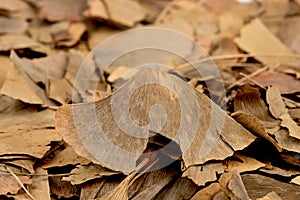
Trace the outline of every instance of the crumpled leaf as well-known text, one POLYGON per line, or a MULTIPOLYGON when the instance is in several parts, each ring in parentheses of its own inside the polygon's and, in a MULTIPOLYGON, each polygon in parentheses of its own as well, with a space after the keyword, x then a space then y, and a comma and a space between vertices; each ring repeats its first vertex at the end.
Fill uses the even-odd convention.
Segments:
POLYGON ((38 174, 38 176, 33 176, 32 180, 32 184, 30 185, 28 190, 32 196, 36 198, 36 199, 51 200, 50 193, 50 188, 49 183, 47 170, 45 170, 40 167, 39 166, 36 170, 36 174, 38 174))

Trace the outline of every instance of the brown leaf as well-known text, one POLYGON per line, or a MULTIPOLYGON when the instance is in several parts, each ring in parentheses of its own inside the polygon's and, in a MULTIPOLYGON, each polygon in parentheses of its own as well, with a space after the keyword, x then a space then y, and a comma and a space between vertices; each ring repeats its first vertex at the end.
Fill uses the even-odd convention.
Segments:
POLYGON ((299 185, 300 185, 300 176, 298 176, 294 178, 291 180, 291 184, 292 183, 299 185))
POLYGON ((6 33, 24 33, 28 26, 28 24, 25 20, 13 19, 8 18, 4 17, 0 17, 1 30, 0 31, 1 34, 6 33))
POLYGON ((274 134, 275 136, 276 142, 277 140, 279 144, 283 149, 287 149, 286 150, 300 153, 300 141, 297 139, 293 137, 289 136, 289 134, 288 130, 284 129, 281 129, 274 134))
POLYGON ((78 165, 76 164, 86 165, 90 163, 90 161, 76 154, 72 147, 68 146, 66 148, 57 154, 56 154, 54 158, 42 166, 44 168, 60 167, 68 165, 78 165))
POLYGON ((43 0, 38 2, 38 6, 40 7, 39 17, 43 19, 46 19, 53 22, 56 21, 66 20, 73 21, 78 21, 82 19, 83 17, 83 12, 86 7, 86 0, 62 0, 64 1, 58 0, 43 0))
POLYGON ((269 109, 271 113, 274 117, 278 119, 280 116, 286 113, 287 113, 287 111, 285 107, 285 105, 282 99, 281 94, 278 87, 275 85, 276 86, 272 86, 268 87, 266 97, 266 99, 269 105, 269 109))
POLYGON ((282 151, 282 147, 270 136, 268 134, 266 131, 264 126, 258 118, 252 115, 246 114, 242 112, 236 112, 231 116, 240 123, 246 128, 259 136, 267 140, 273 144, 280 153, 282 151))
POLYGON ((48 179, 48 175, 47 170, 41 169, 43 168, 38 167, 36 170, 36 172, 37 176, 33 176, 32 180, 32 184, 30 185, 28 191, 29 189, 30 194, 37 200, 51 200, 50 195, 50 188, 48 179))
POLYGON ((93 179, 100 178, 104 176, 109 176, 114 175, 119 173, 115 172, 112 171, 97 165, 87 165, 89 166, 80 165, 71 171, 71 175, 70 175, 67 177, 63 177, 62 181, 70 181, 72 185, 76 185, 81 184, 85 182, 93 179))
POLYGON ((205 164, 201 166, 192 166, 187 169, 183 172, 182 177, 186 177, 190 179, 199 186, 203 186, 208 182, 214 181, 217 180, 217 174, 220 174, 224 172, 223 165, 220 163, 212 163, 210 164, 205 164))
MULTIPOLYGON (((116 124, 115 117, 111 111, 112 107, 111 102, 113 97, 120 106, 128 94, 128 88, 134 88, 138 84, 144 84, 146 80, 156 80, 167 84, 175 91, 180 91, 185 92, 177 94, 182 98, 186 96, 186 91, 190 90, 197 95, 195 100, 199 103, 191 107, 190 99, 186 99, 182 102, 186 105, 186 109, 190 109, 194 111, 200 109, 203 116, 197 121, 191 122, 191 124, 195 123, 199 127, 193 140, 187 130, 191 129, 190 124, 188 127, 180 129, 179 135, 176 136, 180 118, 176 113, 180 113, 179 108, 178 101, 172 93, 167 88, 150 84, 139 88, 134 92, 129 105, 132 119, 136 123, 140 126, 146 126, 149 122, 148 114, 152 105, 159 103, 165 108, 169 118, 161 131, 158 130, 163 120, 155 120, 160 123, 150 125, 151 129, 172 140, 179 144, 181 149, 185 149, 187 145, 190 145, 183 154, 183 159, 186 167, 197 164, 201 164, 208 160, 219 159, 223 159, 233 154, 233 150, 241 150, 250 144, 256 138, 237 123, 209 99, 203 94, 197 92, 181 79, 162 71, 156 71, 149 68, 143 68, 135 74, 135 77, 128 81, 111 96, 95 103, 90 103, 64 106, 59 109, 56 116, 56 127, 66 142, 70 144, 78 154, 84 157, 88 155, 87 150, 79 144, 81 144, 77 138, 86 135, 94 135, 95 131, 98 133, 97 126, 92 124, 100 122, 101 129, 105 132, 105 138, 99 131, 98 139, 93 139, 92 143, 98 141, 102 143, 100 149, 89 149, 89 151, 105 152, 101 153, 101 157, 106 160, 117 160, 121 163, 126 163, 125 167, 133 167, 137 159, 145 149, 149 138, 137 138, 127 134, 116 124), (123 155, 105 154, 107 147, 111 153, 115 146, 105 146, 108 141, 112 142, 116 146, 127 151, 137 153, 130 160, 123 155), (213 128, 209 128, 211 117, 215 117, 214 119, 213 128), (80 113, 80 116, 75 117, 77 121, 73 121, 73 113, 80 113), (97 110, 96 115, 92 115, 94 107, 97 110), (205 148, 213 149, 209 154, 205 148), (76 131, 84 129, 84 133, 76 131), (208 138, 205 141, 206 133, 208 138), (214 141, 212 144, 207 141, 214 141), (172 88, 176 86, 176 90, 172 88), (201 145, 204 145, 201 150, 201 145), (118 156, 114 158, 111 156, 118 156)), ((110 168, 105 162, 100 165, 110 168)), ((155 114, 152 118, 162 117, 155 114)), ((109 168, 119 172, 120 169, 109 168)), ((134 130, 130 134, 136 134, 134 130)), ((148 135, 148 131, 144 133, 148 135)), ((97 161, 102 162, 102 160, 97 161)))
POLYGON ((245 85, 240 86, 234 99, 234 110, 235 112, 240 111, 246 113, 244 114, 252 115, 264 121, 269 121, 271 120, 269 115, 268 110, 264 102, 260 97, 261 95, 258 89, 250 86, 249 84, 245 84, 245 85))
POLYGON ((270 71, 265 71, 254 77, 252 79, 260 84, 265 87, 268 86, 273 85, 277 85, 279 88, 281 94, 289 94, 293 93, 298 92, 300 91, 300 83, 298 80, 291 76, 281 73, 270 71))
POLYGON ((88 2, 89 8, 86 12, 86 15, 91 18, 94 18, 123 27, 132 27, 137 23, 145 19, 146 15, 146 11, 137 1, 123 0, 111 0, 109 1, 105 0, 99 1, 101 0, 89 0, 88 2), (123 8, 126 7, 126 9, 123 8))
POLYGON ((236 38, 235 41, 241 49, 253 54, 264 54, 275 55, 273 56, 254 56, 256 59, 265 64, 278 63, 289 63, 297 61, 293 55, 294 55, 291 50, 287 47, 270 31, 266 27, 259 19, 255 19, 246 25, 244 27, 241 31, 241 36, 236 38), (276 54, 285 54, 290 56, 284 57, 276 56, 276 54))
POLYGON ((40 46, 38 45, 40 44, 31 38, 25 35, 17 34, 6 34, 0 36, 0 51, 7 51, 15 49, 19 49, 35 47, 40 46))
POLYGON ((256 199, 258 200, 282 200, 282 198, 275 192, 271 192, 269 193, 265 196, 261 198, 256 199))
MULTIPOLYGON (((15 178, 9 174, 5 168, 1 164, 0 167, 0 171, 1 169, 0 176, 0 195, 5 195, 9 193, 11 194, 15 194, 22 188, 21 186, 15 178)), ((18 176, 18 177, 23 184, 31 184, 31 182, 32 182, 30 178, 26 176, 18 176)), ((10 166, 10 169, 15 173, 21 173, 21 170, 10 166)))
POLYGON ((265 166, 265 164, 260 162, 253 158, 245 156, 241 154, 235 153, 233 157, 227 158, 227 159, 223 161, 225 169, 228 171, 231 171, 236 168, 237 169, 239 173, 250 171, 253 171, 265 166))
POLYGON ((286 127, 289 131, 289 135, 298 139, 300 139, 300 128, 294 120, 293 122, 293 120, 288 113, 282 98, 278 87, 274 86, 273 87, 269 87, 267 91, 267 100, 269 104, 271 113, 277 118, 282 119, 281 126, 286 127))
POLYGON ((298 197, 300 193, 300 186, 295 185, 286 183, 276 180, 272 178, 257 174, 244 174, 246 175, 242 175, 242 179, 248 192, 250 198, 253 199, 261 198, 265 196, 267 194, 271 192, 276 192, 282 199, 286 199, 297 200, 298 197))
POLYGON ((191 199, 192 200, 200 200, 198 199, 205 200, 209 200, 214 199, 215 196, 220 193, 224 194, 222 190, 222 188, 219 183, 213 183, 209 185, 209 186, 202 189, 195 194, 191 199))

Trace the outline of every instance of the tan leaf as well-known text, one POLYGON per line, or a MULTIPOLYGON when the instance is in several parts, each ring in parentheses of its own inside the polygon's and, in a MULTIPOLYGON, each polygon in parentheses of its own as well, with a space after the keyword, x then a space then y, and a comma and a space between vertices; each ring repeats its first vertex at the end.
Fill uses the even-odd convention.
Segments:
POLYGON ((12 19, 4 17, 0 17, 1 30, 0 31, 1 34, 6 33, 24 33, 28 26, 28 23, 24 20, 16 19, 12 19))
POLYGON ((102 167, 98 165, 90 165, 86 166, 80 165, 71 171, 71 175, 70 175, 67 177, 63 177, 62 181, 63 180, 66 181, 70 181, 72 185, 77 185, 93 179, 100 178, 104 176, 110 176, 118 173, 107 169, 102 167))
POLYGON ((279 88, 281 94, 289 94, 293 93, 298 92, 300 91, 300 83, 298 80, 291 76, 286 74, 272 71, 265 71, 254 77, 252 79, 258 83, 265 87, 272 85, 277 85, 279 88))
POLYGON ((242 112, 236 112, 232 114, 233 118, 243 125, 246 128, 250 131, 251 131, 255 134, 267 140, 273 144, 280 153, 282 151, 282 147, 267 133, 264 127, 264 126, 258 118, 252 115, 246 114, 242 112))
MULTIPOLYGON (((22 188, 21 186, 15 178, 9 174, 5 168, 1 164, 0 167, 0 171, 1 169, 0 176, 0 195, 5 195, 9 193, 11 194, 15 194, 22 188)), ((32 180, 29 177, 25 176, 18 176, 19 180, 24 184, 31 184, 32 180)), ((11 167, 9 168, 15 173, 21 173, 21 170, 17 168, 11 167)))
POLYGON ((281 129, 274 134, 275 136, 276 142, 277 140, 279 144, 283 149, 287 149, 286 150, 300 153, 300 141, 297 139, 293 137, 289 136, 289 134, 288 130, 282 129, 281 129))
MULTIPOLYGON (((116 116, 121 117, 122 113, 115 115, 111 112, 112 106, 111 102, 113 97, 115 103, 118 107, 124 103, 124 99, 129 95, 131 100, 128 108, 131 114, 131 119, 126 119, 131 121, 140 126, 146 126, 149 122, 151 130, 157 132, 179 144, 181 149, 186 149, 183 154, 183 159, 186 167, 198 164, 203 164, 206 160, 223 159, 233 154, 233 150, 240 150, 244 148, 254 141, 255 137, 230 117, 207 97, 203 94, 196 91, 178 77, 169 74, 165 72, 148 68, 142 68, 132 79, 127 82, 111 96, 98 102, 64 106, 58 109, 56 117, 56 127, 66 142, 70 144, 79 155, 93 160, 86 149, 81 145, 84 141, 80 142, 79 137, 84 138, 88 135, 93 135, 97 132, 99 133, 94 139, 88 141, 94 143, 99 141, 102 144, 97 144, 98 149, 88 149, 106 160, 117 160, 125 166, 131 168, 134 166, 137 159, 145 150, 148 138, 133 137, 132 134, 138 134, 133 128, 126 134, 123 127, 119 127, 115 122, 116 116), (185 107, 186 116, 183 116, 189 121, 193 119, 189 124, 182 124, 189 127, 179 129, 179 133, 177 133, 181 118, 178 114, 180 111, 178 100, 173 92, 179 92, 180 100, 185 107), (150 107, 155 104, 159 104, 166 109, 167 118, 163 127, 164 115, 155 114, 149 118, 150 107), (115 144, 118 148, 135 153, 131 160, 126 159, 124 155, 113 154, 114 146, 106 146, 110 144, 115 144), (168 84, 169 89, 155 84, 145 84, 145 80, 156 80, 160 83, 168 84), (190 91, 196 94, 196 104, 191 104, 191 99, 187 97, 186 91, 190 91), (201 110, 201 116, 198 120, 190 114, 201 110), (128 88, 135 88, 139 84, 143 84, 132 94, 128 93, 128 88), (195 137, 190 134, 191 124, 197 126, 195 130, 195 137), (101 128, 105 133, 105 138, 100 131, 95 124, 100 123, 101 128), (154 120, 151 124, 149 119, 151 118, 160 120, 154 120), (214 117, 214 123, 211 123, 211 117, 214 117), (75 112, 78 116, 72 116, 75 112), (83 133, 77 130, 85 130, 83 133), (107 154, 108 149, 111 154, 107 154), (214 127, 209 128, 210 124, 214 127)), ((106 163, 101 163, 102 166, 110 168, 106 163)), ((148 130, 143 133, 139 133, 148 136, 148 130)), ((116 171, 120 171, 120 169, 115 169, 109 168, 116 171)), ((101 158, 98 162, 102 162, 101 158)))
POLYGON ((260 20, 261 19, 256 18, 242 28, 241 32, 241 36, 236 38, 235 41, 241 49, 253 54, 269 54, 274 55, 274 57, 260 56, 258 55, 254 57, 261 62, 265 64, 268 64, 276 62, 279 63, 290 63, 296 61, 294 55, 291 50, 287 47, 269 30, 266 27, 260 20), (275 55, 277 54, 286 54, 291 56, 289 57, 280 57, 275 55))
POLYGON ((77 21, 81 20, 83 17, 83 12, 86 7, 86 0, 63 0, 65 1, 57 0, 41 0, 43 1, 38 1, 38 6, 40 7, 39 16, 40 18, 49 20, 50 21, 58 21, 62 20, 77 21))
POLYGON ((268 87, 266 97, 267 101, 269 105, 269 108, 271 113, 275 118, 279 118, 282 115, 286 113, 287 113, 287 111, 285 107, 285 105, 282 99, 281 94, 278 87, 275 85, 276 86, 272 86, 268 87))
POLYGON ((34 47, 40 46, 38 45, 40 44, 31 38, 25 35, 17 34, 6 34, 0 36, 0 51, 7 51, 15 49, 29 48, 34 47))
POLYGON ((66 148, 57 154, 56 154, 54 158, 45 164, 44 163, 43 168, 47 168, 58 167, 69 165, 78 165, 76 164, 86 165, 90 163, 90 161, 80 156, 75 153, 72 147, 68 146, 66 148))
POLYGON ((114 25, 125 27, 132 27, 137 23, 143 20, 146 16, 146 11, 137 1, 123 0, 115 0, 111 1, 103 0, 104 1, 96 0, 88 0, 89 10, 86 11, 86 15, 89 17, 94 18, 111 23, 116 24, 114 25), (123 9, 125 5, 126 9, 123 9))
POLYGON ((109 75, 109 78, 108 76, 107 81, 112 82, 112 83, 116 81, 116 80, 120 78, 130 70, 131 69, 125 66, 121 66, 117 68, 109 75))
POLYGON ((191 199, 192 200, 200 200, 198 199, 205 200, 209 200, 214 199, 215 196, 220 193, 223 193, 222 188, 219 183, 213 183, 209 185, 209 186, 202 189, 195 194, 191 199))
POLYGON ((292 137, 296 138, 300 140, 300 125, 299 127, 295 121, 293 121, 293 120, 288 113, 284 114, 280 116, 281 121, 282 119, 281 126, 288 128, 289 132, 289 135, 292 137))
POLYGON ((291 184, 292 183, 299 185, 300 185, 300 176, 298 176, 294 178, 291 180, 291 184))
POLYGON ((45 170, 40 167, 39 166, 36 170, 36 172, 37 176, 33 176, 32 180, 32 184, 29 187, 29 191, 36 200, 49 200, 51 199, 50 194, 50 188, 49 183, 47 170, 45 170))
POLYGON ((282 200, 282 198, 275 192, 271 192, 269 193, 265 196, 261 198, 255 199, 258 200, 282 200))
POLYGON ((245 156, 241 154, 236 153, 234 156, 229 158, 224 161, 223 161, 225 169, 226 169, 229 171, 231 171, 236 168, 237 169, 239 173, 250 171, 253 171, 265 166, 265 164, 260 162, 253 158, 245 156))
POLYGON ((223 165, 220 163, 212 163, 210 164, 205 164, 201 166, 192 166, 187 169, 183 172, 182 177, 187 177, 192 180, 193 180, 193 182, 200 186, 204 186, 207 182, 215 181, 217 178, 217 174, 220 174, 224 172, 223 165))

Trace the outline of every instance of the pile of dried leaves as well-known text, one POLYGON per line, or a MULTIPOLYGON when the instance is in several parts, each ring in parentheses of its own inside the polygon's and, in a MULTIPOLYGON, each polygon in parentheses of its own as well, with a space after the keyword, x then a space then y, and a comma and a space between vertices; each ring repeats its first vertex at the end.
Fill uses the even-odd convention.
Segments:
MULTIPOLYGON (((80 199, 84 200, 99 199, 191 199, 195 200, 224 199, 258 199, 262 200, 299 199, 300 193, 300 40, 300 0, 263 0, 241 5, 234 0, 154 0, 0 0, 0 199, 80 199), (79 109, 84 115, 91 104, 96 105, 98 120, 109 127, 114 127, 109 113, 111 93, 126 94, 128 85, 142 80, 146 77, 156 79, 155 71, 142 71, 129 80, 122 80, 123 75, 133 66, 126 66, 126 59, 105 71, 104 76, 100 77, 101 68, 96 61, 91 63, 79 81, 76 75, 83 60, 98 43, 115 34, 131 28, 157 26, 176 30, 190 36, 206 49, 221 73, 226 91, 225 95, 218 86, 220 81, 210 76, 200 76, 191 65, 172 57, 166 57, 165 64, 186 79, 187 83, 173 75, 165 80, 179 87, 192 87, 200 101, 199 106, 206 118, 210 118, 209 106, 216 106, 216 114, 225 118, 224 127, 219 126, 218 118, 213 120, 213 130, 221 135, 212 151, 204 157, 199 157, 200 146, 203 141, 202 135, 209 128, 206 120, 200 120, 201 129, 196 133, 194 141, 186 151, 180 152, 184 141, 175 141, 171 130, 178 117, 176 101, 169 101, 172 94, 158 88, 157 95, 151 93, 151 87, 140 88, 141 92, 133 96, 132 113, 142 107, 147 114, 151 105, 138 102, 144 98, 149 103, 160 102, 172 117, 171 121, 156 137, 136 141, 124 135, 117 129, 113 129, 109 138, 122 147, 141 154, 157 150, 171 142, 171 149, 162 149, 156 157, 138 157, 138 170, 130 173, 105 166, 91 156, 80 141, 72 120, 72 109, 79 109), (162 165, 161 156, 173 163, 164 168, 144 173, 139 173, 151 168, 158 168, 162 165), (208 91, 207 83, 214 89, 208 91), (98 85, 94 92, 95 81, 98 85), (115 83, 122 81, 121 86, 115 83), (211 104, 212 100, 219 104, 211 104)), ((193 61, 210 70, 206 57, 193 61)), ((146 115, 132 114, 137 121, 147 122, 146 115)), ((91 119, 83 117, 81 122, 86 123, 91 119)), ((140 60, 152 60, 142 56, 140 60)))

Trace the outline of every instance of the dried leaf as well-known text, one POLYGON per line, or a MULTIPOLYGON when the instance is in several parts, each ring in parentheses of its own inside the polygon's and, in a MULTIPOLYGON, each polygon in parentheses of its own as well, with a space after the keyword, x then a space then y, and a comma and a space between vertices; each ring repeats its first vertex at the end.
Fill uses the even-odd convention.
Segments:
POLYGON ((8 71, 12 68, 13 68, 13 64, 9 59, 8 57, 4 56, 0 56, 0 64, 1 62, 0 67, 0 89, 2 88, 3 84, 5 81, 8 71))
POLYGON ((273 87, 269 87, 267 91, 267 100, 269 104, 271 113, 277 118, 282 119, 281 126, 286 127, 289 131, 289 135, 298 139, 300 139, 300 125, 299 127, 295 121, 293 121, 293 120, 287 112, 287 109, 286 109, 278 87, 274 86, 273 87))
POLYGON ((32 180, 32 184, 29 187, 29 191, 36 200, 51 200, 50 195, 50 189, 49 185, 48 176, 47 170, 41 169, 43 168, 38 167, 36 170, 36 172, 37 176, 33 176, 32 180))
POLYGON ((68 146, 66 148, 57 154, 56 154, 54 158, 42 166, 45 168, 60 167, 68 165, 78 165, 76 164, 86 165, 90 163, 90 161, 80 156, 75 153, 72 147, 68 146))
POLYGON ((70 175, 67 177, 63 177, 62 181, 63 180, 66 181, 70 181, 72 185, 76 185, 81 184, 87 181, 98 178, 102 178, 104 176, 110 176, 118 173, 107 169, 102 167, 98 165, 90 165, 86 166, 80 165, 71 171, 71 175, 70 175))
POLYGON ((217 174, 220 174, 224 172, 223 165, 220 163, 213 163, 209 164, 205 164, 201 166, 192 166, 188 168, 188 169, 184 171, 182 177, 186 177, 190 179, 199 186, 203 186, 208 182, 215 181, 217 178, 217 174))
POLYGON ((40 7, 39 17, 43 19, 46 19, 53 22, 54 21, 68 20, 71 21, 78 21, 82 19, 83 17, 83 12, 86 7, 86 0, 62 0, 64 1, 58 0, 43 0, 38 2, 38 6, 40 7))
POLYGON ((68 103, 71 102, 73 89, 69 82, 67 80, 63 79, 50 79, 49 82, 49 90, 48 94, 49 98, 53 99, 62 104, 68 103))
POLYGON ((287 199, 296 200, 300 194, 300 186, 286 183, 276 180, 272 178, 257 174, 244 174, 246 175, 242 175, 242 179, 248 192, 250 199, 255 199, 264 197, 267 194, 271 192, 275 192, 283 199, 287 199))
POLYGON ((258 200, 282 200, 282 198, 275 192, 271 192, 269 193, 265 196, 261 198, 256 199, 258 200))
POLYGON ((213 183, 209 185, 209 186, 202 189, 195 194, 191 199, 192 200, 200 200, 198 199, 205 200, 210 200, 214 199, 215 196, 220 193, 224 193, 222 192, 222 188, 219 183, 213 183))
POLYGON ((284 45, 272 32, 268 30, 264 24, 258 19, 255 19, 245 26, 241 31, 241 36, 236 38, 235 41, 241 49, 253 54, 265 54, 274 55, 274 57, 262 56, 254 56, 256 59, 265 64, 278 63, 289 63, 297 61, 293 55, 294 55, 291 50, 284 45), (279 57, 275 54, 285 54, 290 56, 288 57, 279 57))
POLYGON ((298 176, 294 178, 291 180, 291 184, 292 183, 299 185, 300 185, 300 176, 298 176))
POLYGON ((145 19, 146 15, 146 11, 137 1, 123 0, 117 0, 109 1, 105 0, 99 1, 101 0, 89 0, 88 2, 89 8, 86 12, 86 15, 91 18, 94 18, 123 27, 132 27, 137 23, 145 19), (126 7, 126 9, 123 8, 126 7))
MULTIPOLYGON (((0 165, 0 171, 1 169, 0 176, 0 195, 5 195, 9 193, 11 194, 15 194, 22 188, 21 186, 15 178, 8 173, 4 166, 0 165)), ((18 176, 18 177, 23 184, 31 184, 31 182, 32 182, 30 178, 26 176, 18 176)), ((21 170, 17 168, 11 167, 9 168, 15 173, 21 173, 21 170)))
POLYGON ((265 166, 265 164, 260 162, 253 158, 245 156, 241 154, 235 153, 234 156, 229 158, 224 161, 223 161, 225 169, 228 171, 232 171, 236 168, 237 169, 239 173, 250 171, 253 171, 265 166))
POLYGON ((281 73, 270 71, 265 71, 254 77, 252 79, 258 83, 265 87, 272 85, 277 85, 279 88, 281 94, 289 94, 293 93, 298 92, 300 91, 300 83, 298 80, 291 76, 281 73))
POLYGON ((283 149, 287 149, 286 150, 300 153, 300 141, 297 139, 290 136, 288 131, 284 129, 281 129, 274 134, 275 136, 276 142, 277 140, 279 144, 283 149))
POLYGON ((116 81, 116 80, 120 78, 129 71, 130 71, 130 68, 129 68, 125 66, 121 66, 117 68, 109 75, 109 78, 108 76, 107 81, 112 82, 112 83, 116 81))
POLYGON ((278 119, 282 115, 286 113, 287 113, 287 111, 285 107, 285 105, 282 99, 281 94, 278 87, 275 85, 276 86, 272 86, 268 87, 266 97, 267 101, 269 105, 269 109, 271 113, 274 117, 278 119))
POLYGON ((0 36, 0 51, 7 51, 15 49, 19 49, 35 47, 39 46, 40 44, 31 38, 25 35, 15 34, 6 34, 0 36))
POLYGON ((1 28, 0 32, 1 34, 6 33, 24 33, 28 26, 28 24, 25 20, 13 19, 8 18, 4 17, 0 17, 0 24, 1 28))
MULTIPOLYGON (((197 164, 201 164, 208 160, 219 159, 223 159, 233 154, 233 150, 241 150, 250 144, 256 138, 238 124, 208 98, 203 94, 199 93, 193 89, 192 90, 197 96, 198 105, 194 108, 190 106, 189 100, 185 100, 184 104, 189 104, 187 108, 195 111, 200 109, 203 116, 196 122, 201 129, 196 132, 195 139, 190 141, 187 136, 190 134, 184 130, 190 130, 190 127, 181 129, 178 137, 173 129, 179 125, 180 119, 176 113, 179 113, 178 109, 180 108, 174 95, 164 88, 153 85, 147 85, 138 89, 131 98, 130 109, 132 119, 140 125, 145 126, 149 121, 148 114, 141 114, 145 112, 148 113, 154 102, 158 102, 166 109, 169 117, 165 126, 159 133, 164 136, 172 140, 176 138, 175 142, 180 144, 181 150, 191 143, 187 150, 183 153, 183 159, 186 167, 197 164), (199 148, 207 141, 215 141, 215 143, 206 145, 211 145, 212 151, 207 154, 204 149, 199 148), (211 116, 216 117, 213 124, 214 128, 209 128, 210 120, 211 116), (205 134, 208 134, 209 139, 204 140, 205 134)), ((101 133, 97 135, 98 139, 89 142, 101 141, 101 148, 96 152, 106 151, 98 155, 105 160, 117 160, 121 163, 127 163, 123 166, 129 169, 133 167, 138 157, 142 154, 146 147, 148 140, 147 138, 138 138, 128 135, 114 123, 114 116, 111 110, 111 97, 117 99, 117 103, 121 105, 120 101, 124 102, 124 98, 129 95, 127 88, 133 88, 140 83, 145 83, 145 80, 155 80, 159 77, 158 82, 168 83, 171 88, 177 86, 175 91, 179 88, 183 89, 179 91, 186 91, 191 89, 189 85, 178 78, 165 72, 153 70, 149 68, 142 68, 136 75, 113 94, 114 96, 101 100, 95 103, 89 103, 77 105, 67 105, 59 108, 56 117, 56 127, 66 142, 73 146, 76 152, 84 157, 88 154, 86 149, 80 145, 82 143, 75 139, 79 133, 83 138, 85 134, 92 135, 100 130, 88 127, 96 127, 92 124, 100 122, 101 127, 105 134, 104 139, 101 133), (108 151, 114 151, 114 146, 106 146, 108 138, 110 142, 127 151, 135 153, 131 160, 127 159, 122 161, 126 156, 112 153, 108 156, 106 148, 111 149, 108 151), (74 112, 81 114, 74 123, 72 116, 74 112), (76 131, 83 128, 85 130, 84 134, 76 131), (95 116, 91 115, 95 107, 97 111, 95 116)), ((153 124, 151 129, 154 131, 161 125, 153 124)), ((117 168, 109 168, 116 171, 122 170, 117 168)), ((102 166, 109 167, 106 163, 101 163, 102 166)), ((186 96, 186 94, 177 94, 181 97, 186 96)), ((126 173, 123 168, 122 172, 126 173)), ((97 161, 102 162, 102 159, 97 161)), ((142 134, 148 134, 147 132, 142 134)))
POLYGON ((80 22, 75 22, 69 25, 67 32, 68 30, 68 33, 69 37, 67 41, 62 41, 57 44, 59 46, 64 46, 71 47, 78 43, 80 40, 83 34, 85 33, 86 29, 86 25, 84 23, 80 22))
POLYGON ((268 110, 264 102, 260 97, 261 95, 258 89, 250 86, 249 84, 245 84, 245 85, 240 86, 234 99, 234 110, 235 112, 240 111, 246 113, 244 114, 252 115, 264 121, 269 121, 271 120, 269 115, 268 110))
POLYGON ((282 151, 282 147, 267 133, 264 126, 258 118, 252 115, 246 114, 242 112, 237 112, 233 113, 232 117, 240 123, 246 128, 259 136, 267 140, 273 144, 280 153, 282 151))

